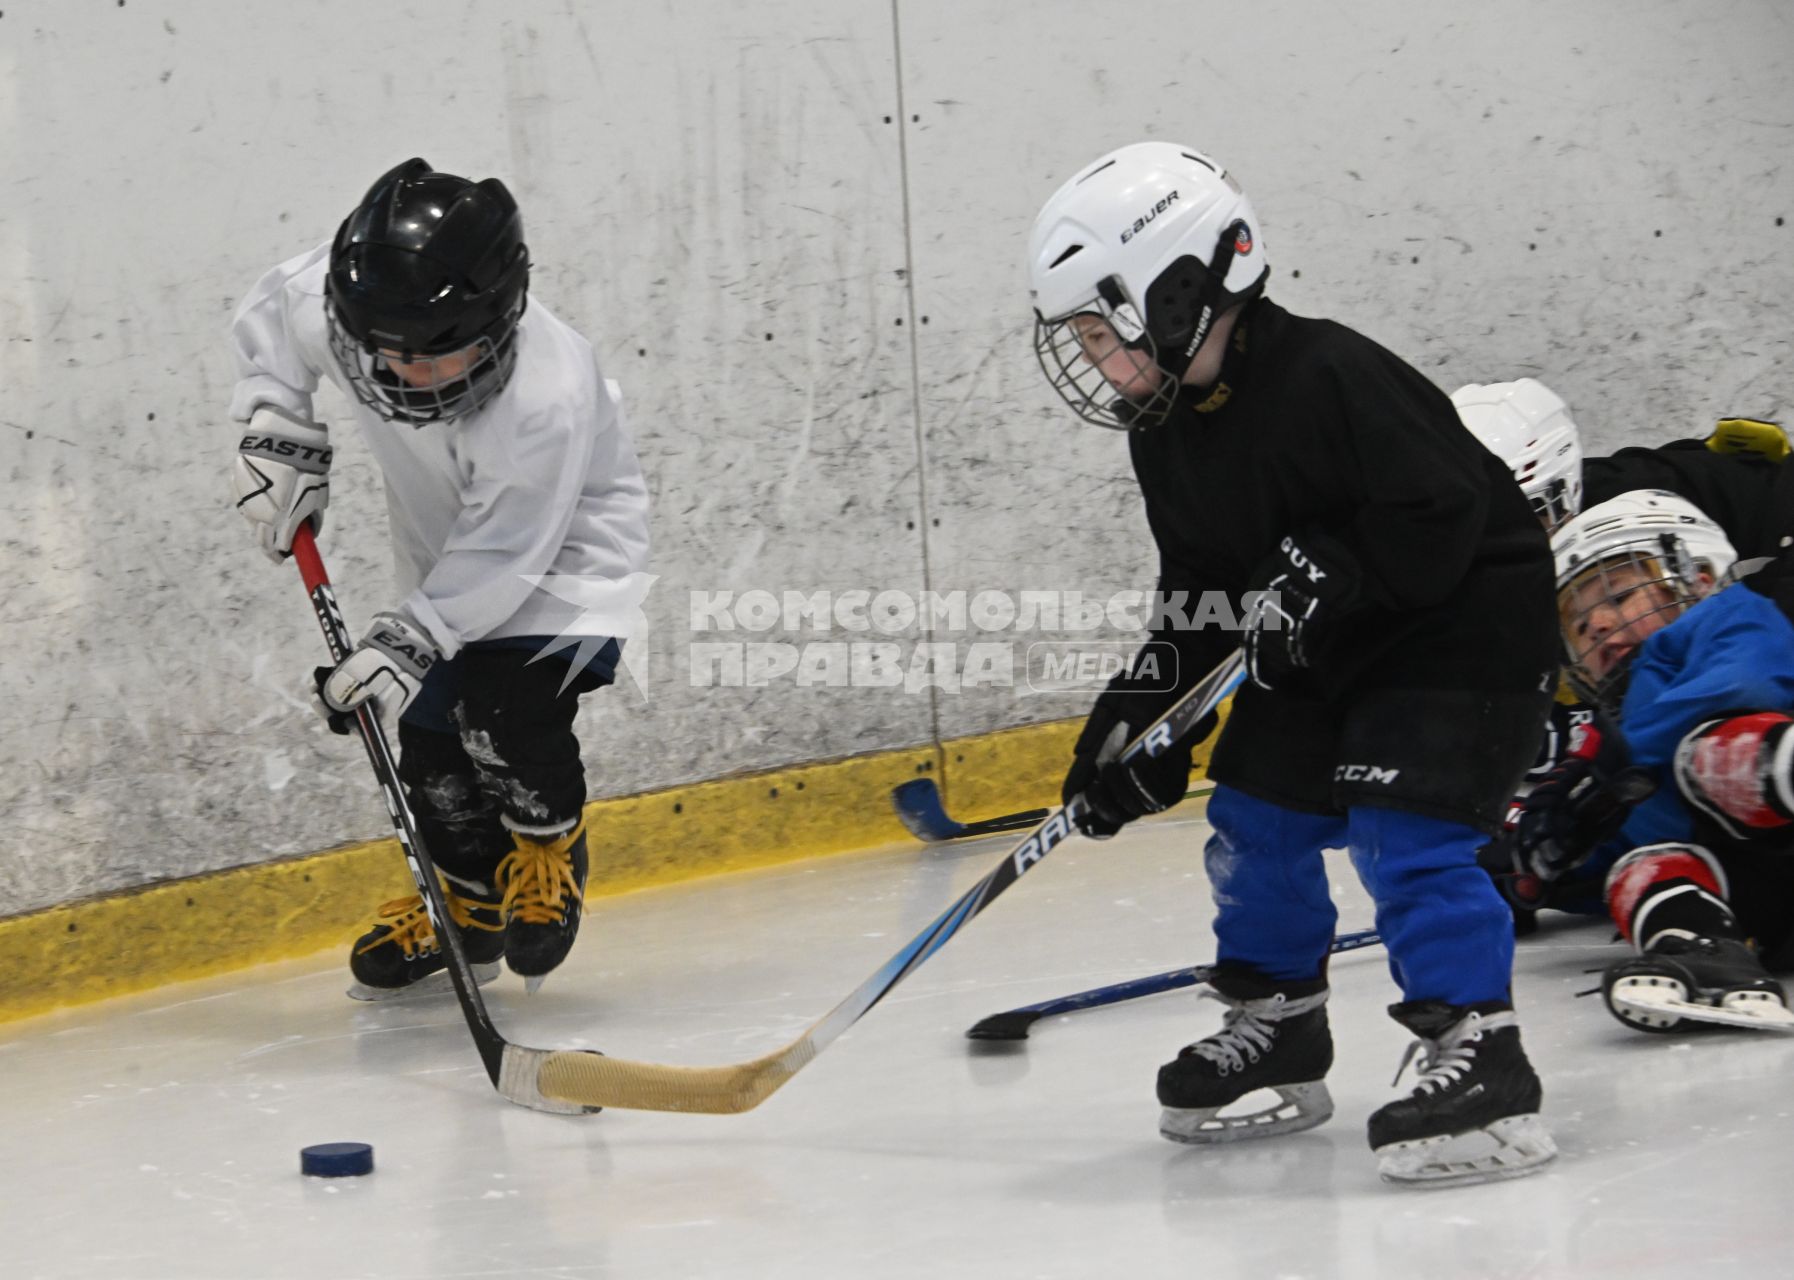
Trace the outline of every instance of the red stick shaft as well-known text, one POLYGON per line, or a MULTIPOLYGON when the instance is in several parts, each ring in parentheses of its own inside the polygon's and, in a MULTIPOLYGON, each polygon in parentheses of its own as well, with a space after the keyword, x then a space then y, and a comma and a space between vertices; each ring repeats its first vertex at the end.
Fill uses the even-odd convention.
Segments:
POLYGON ((308 593, 329 582, 328 576, 317 547, 311 524, 307 522, 300 527, 293 538, 293 555, 299 566, 304 584, 308 593))

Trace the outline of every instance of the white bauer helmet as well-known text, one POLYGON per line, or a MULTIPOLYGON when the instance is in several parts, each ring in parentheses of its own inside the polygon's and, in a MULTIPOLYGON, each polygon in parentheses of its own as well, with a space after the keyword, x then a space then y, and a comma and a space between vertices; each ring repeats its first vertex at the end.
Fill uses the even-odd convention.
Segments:
POLYGON ((1192 148, 1155 140, 1119 148, 1084 168, 1047 201, 1035 220, 1028 246, 1030 290, 1036 314, 1035 347, 1041 367, 1054 389, 1081 418, 1098 425, 1124 430, 1163 422, 1175 401, 1179 382, 1222 313, 1262 292, 1269 269, 1258 219, 1239 185, 1217 162, 1192 148), (1072 318, 1080 315, 1102 318, 1126 348, 1163 371, 1149 390, 1123 397, 1109 384, 1088 357, 1072 318))
POLYGON ((1464 424, 1479 441, 1506 464, 1548 531, 1555 530, 1581 509, 1583 491, 1580 435, 1564 401, 1546 386, 1530 377, 1509 382, 1465 385, 1450 396, 1464 424))
POLYGON ((1659 629, 1728 581, 1738 554, 1719 525, 1686 498, 1664 490, 1635 490, 1600 503, 1569 519, 1552 537, 1560 626, 1567 650, 1569 683, 1584 699, 1614 706, 1623 695, 1628 662, 1623 661, 1608 672, 1597 672, 1590 661, 1606 635, 1627 628, 1659 629))

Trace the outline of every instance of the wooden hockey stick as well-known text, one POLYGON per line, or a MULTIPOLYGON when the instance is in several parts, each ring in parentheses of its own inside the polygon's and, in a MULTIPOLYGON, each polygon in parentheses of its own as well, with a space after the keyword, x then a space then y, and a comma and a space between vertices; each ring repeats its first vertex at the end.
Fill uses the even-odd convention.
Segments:
MULTIPOLYGON (((421 840, 399 782, 397 765, 372 700, 358 706, 353 719, 374 771, 407 864, 427 910, 438 944, 444 951, 447 971, 486 1072, 499 1093, 510 1101, 537 1110, 560 1114, 584 1114, 597 1108, 574 1102, 547 1098, 536 1090, 537 1067, 552 1051, 525 1048, 508 1042, 494 1027, 444 899, 436 870, 421 840)), ((293 554, 334 663, 342 661, 350 652, 352 643, 318 550, 310 523, 302 525, 293 540, 293 554)))
MULTIPOLYGON (((588 1106, 732 1115, 753 1109, 783 1085, 1008 888, 1076 830, 1074 820, 1084 800, 1079 796, 1067 807, 1055 811, 993 869, 831 1011, 787 1045, 747 1062, 705 1067, 663 1065, 615 1058, 587 1051, 550 1052, 541 1059, 536 1087, 543 1096, 588 1106)), ((1122 752, 1122 760, 1163 754, 1215 708, 1240 680, 1243 658, 1235 651, 1122 752)))

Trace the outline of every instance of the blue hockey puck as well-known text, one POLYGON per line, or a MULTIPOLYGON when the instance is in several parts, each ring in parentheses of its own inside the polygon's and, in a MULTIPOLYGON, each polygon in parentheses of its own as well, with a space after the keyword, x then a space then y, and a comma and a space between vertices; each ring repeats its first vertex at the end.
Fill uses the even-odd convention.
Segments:
POLYGON ((303 1148, 301 1154, 301 1174, 322 1177, 344 1177, 365 1175, 374 1171, 373 1148, 366 1143, 341 1142, 314 1145, 303 1148))

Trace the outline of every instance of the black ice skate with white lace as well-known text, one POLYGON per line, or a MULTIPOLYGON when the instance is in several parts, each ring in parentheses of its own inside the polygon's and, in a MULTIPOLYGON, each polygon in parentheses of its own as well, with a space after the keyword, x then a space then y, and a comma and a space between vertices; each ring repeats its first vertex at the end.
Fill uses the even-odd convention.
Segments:
POLYGON ((1323 1079, 1332 1064, 1333 1049, 1325 1006, 1328 990, 1324 980, 1278 982, 1242 969, 1217 970, 1209 993, 1229 1006, 1222 1030, 1188 1046, 1159 1070, 1157 1090, 1163 1109, 1159 1129, 1167 1139, 1194 1144, 1218 1143, 1299 1131, 1319 1125, 1332 1115, 1333 1103, 1323 1079), (1273 1089, 1278 1101, 1262 1108, 1233 1115, 1219 1114, 1251 1093, 1273 1089))
POLYGON ((1650 949, 1610 965, 1603 978, 1602 992, 1609 1010, 1624 1023, 1641 1030, 1664 1032, 1716 1025, 1794 1032, 1794 1013, 1789 1010, 1784 992, 1748 945, 1737 940, 1663 934, 1652 940, 1650 949))
POLYGON ((1433 1000, 1391 1005, 1390 1014, 1419 1037, 1405 1053, 1397 1079, 1418 1051, 1421 1059, 1421 1074, 1412 1093, 1379 1109, 1369 1118, 1368 1137, 1385 1181, 1422 1186, 1445 1186, 1525 1176, 1556 1156, 1556 1146, 1538 1113, 1542 1096, 1541 1082, 1524 1054, 1514 1011, 1505 1005, 1454 1006, 1433 1000))

